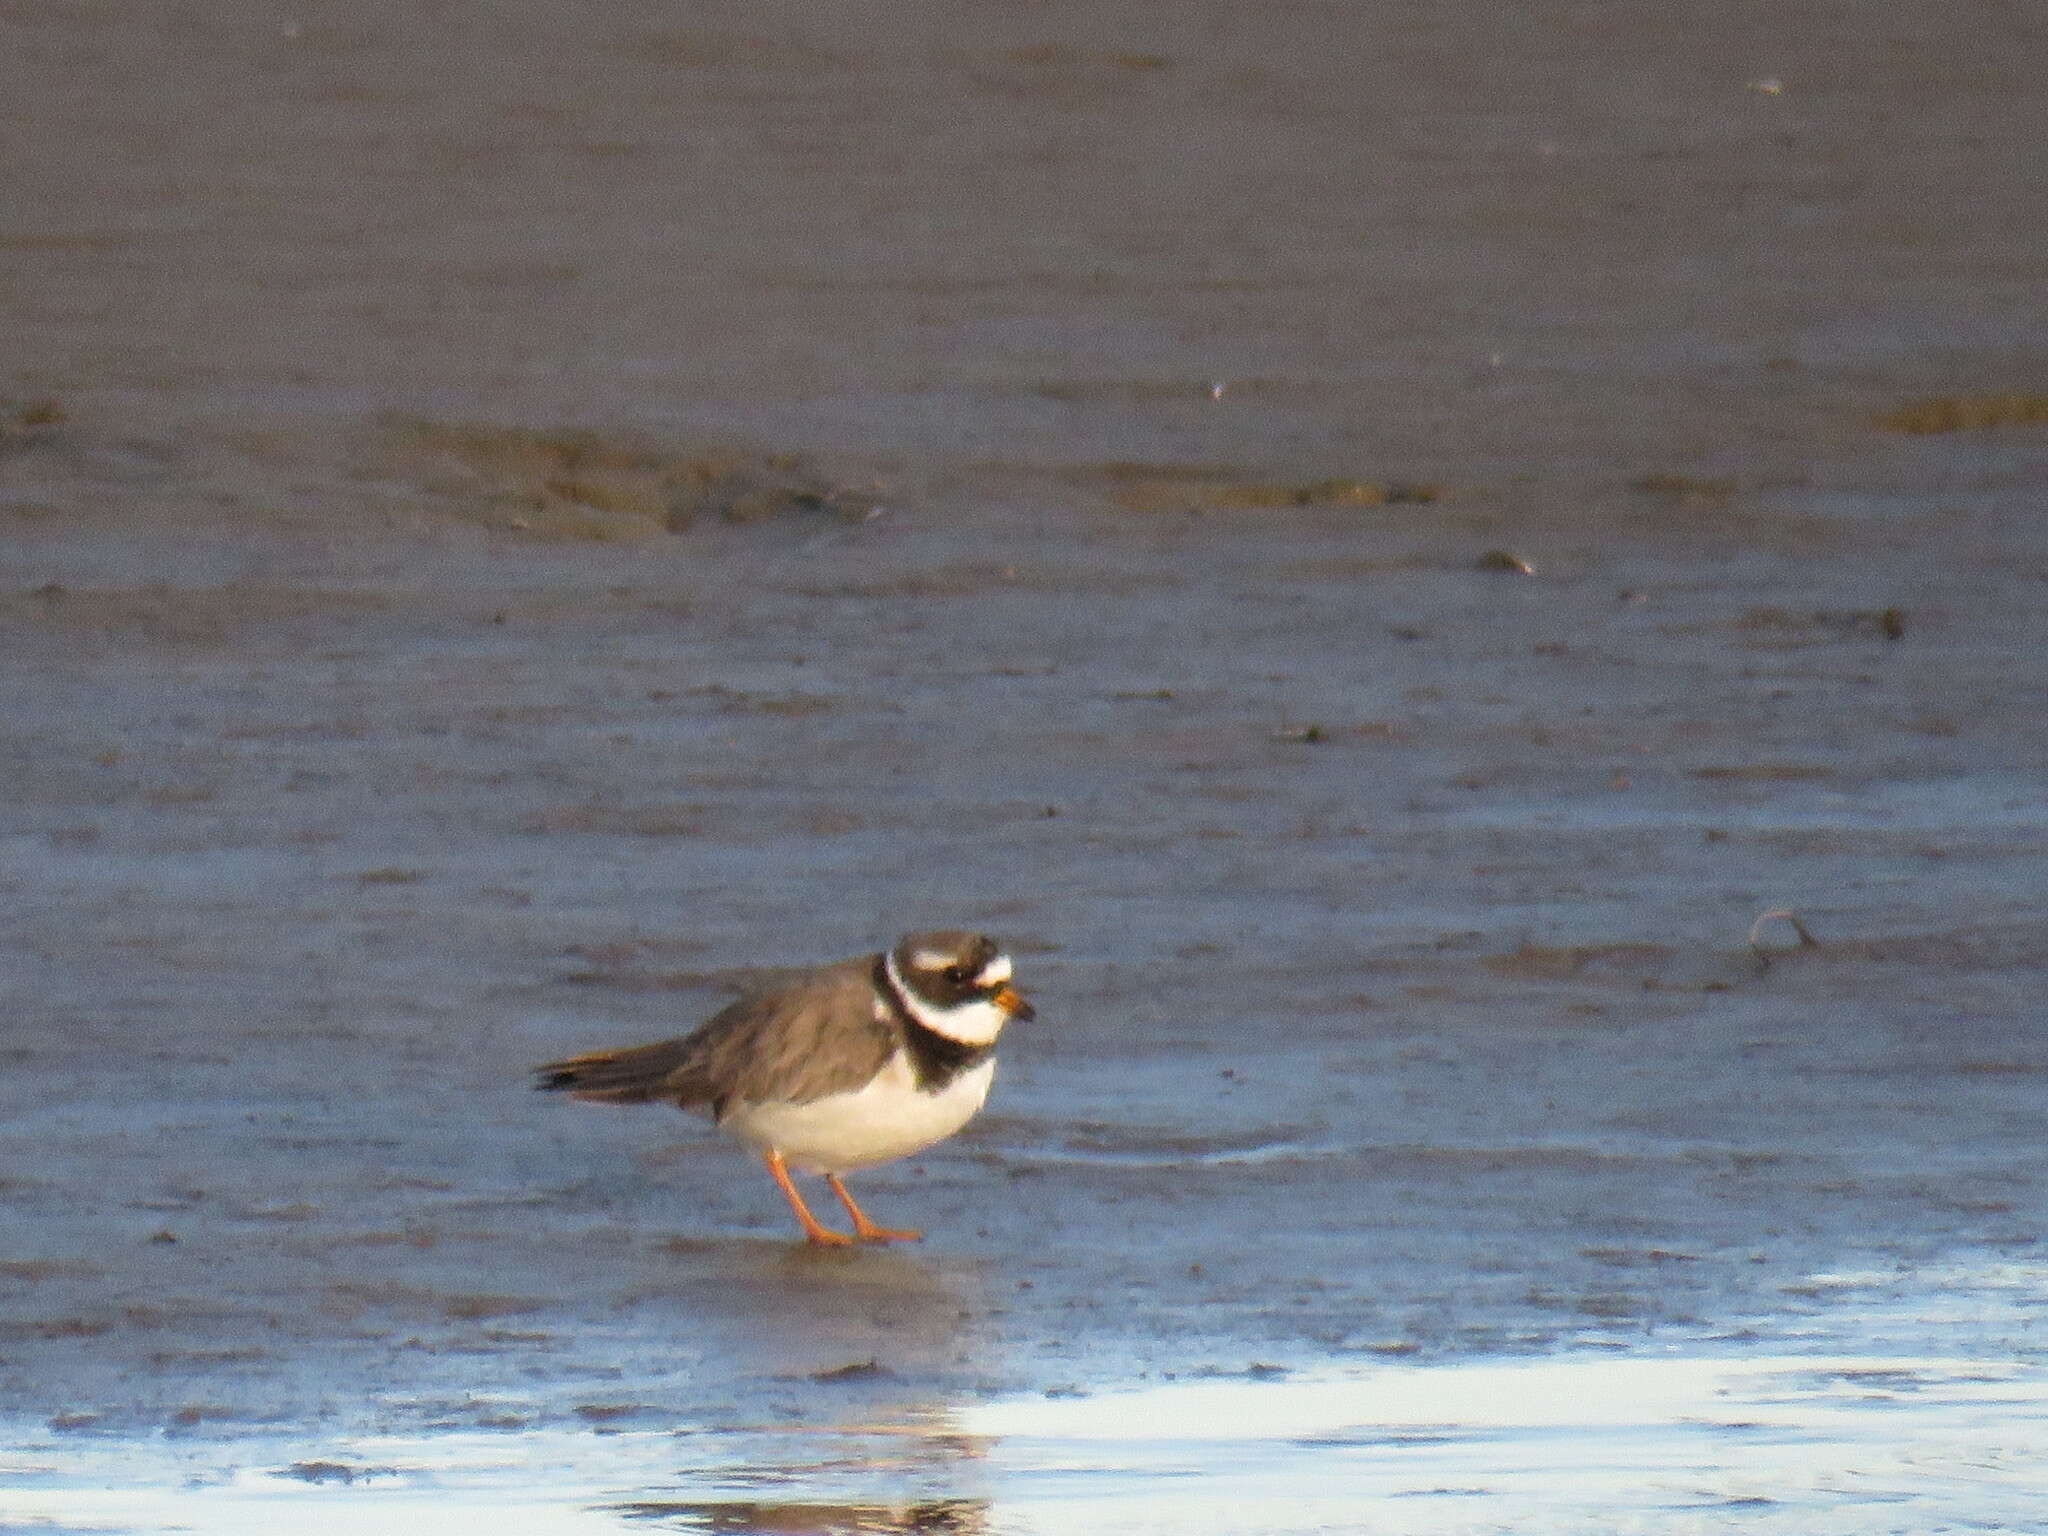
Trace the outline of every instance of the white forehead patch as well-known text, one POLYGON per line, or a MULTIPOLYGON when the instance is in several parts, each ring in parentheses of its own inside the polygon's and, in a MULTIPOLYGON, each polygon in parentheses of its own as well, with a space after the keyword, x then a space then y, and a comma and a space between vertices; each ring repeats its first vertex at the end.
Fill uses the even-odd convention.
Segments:
POLYGON ((992 1000, 977 999, 947 1008, 935 1007, 905 985, 892 953, 885 956, 884 968, 894 989, 912 1017, 926 1028, 964 1045, 992 1045, 1011 1016, 992 1000))
POLYGON ((999 954, 985 966, 976 979, 978 986, 984 988, 993 987, 1008 982, 1013 974, 1012 962, 1007 955, 999 954))

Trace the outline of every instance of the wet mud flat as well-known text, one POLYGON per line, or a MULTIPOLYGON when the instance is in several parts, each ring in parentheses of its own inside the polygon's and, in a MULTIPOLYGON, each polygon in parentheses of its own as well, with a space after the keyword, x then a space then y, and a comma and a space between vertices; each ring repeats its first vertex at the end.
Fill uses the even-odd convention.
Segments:
MULTIPOLYGON (((257 1525, 288 1505, 343 1529, 409 1508, 549 1528, 779 1529, 807 1518, 1060 1530, 1117 1514, 1142 1529, 1197 1477, 1277 1531, 1449 1489, 1399 1529, 1532 1528, 1648 1498, 1623 1475, 1604 1503, 1515 1466, 1613 1448, 1576 1418, 1442 1424, 1399 1405, 1480 1361, 1558 1358, 1506 1393, 1559 1411, 1603 1401, 1599 1360, 1712 1371, 1886 1371, 1876 1396, 1830 1387, 1766 1436, 1843 1450, 1842 1474, 1725 1493, 1860 1531, 1873 1455, 1906 1488, 1894 1432, 1916 1422, 1978 1460, 1909 1490, 1917 1509, 1999 1511, 2029 1477, 2015 1432, 2038 1416, 2041 1041, 2030 1020, 2044 965, 2031 726, 2004 699, 2038 663, 2024 625, 1971 602, 1987 571, 2035 568, 2030 525, 1986 513, 1958 561, 1955 511, 1889 516, 1894 562, 1838 558, 1854 519, 1818 509, 1757 519, 1717 544, 1509 515, 1476 491, 1431 503, 1133 515, 1121 478, 978 473, 977 487, 842 519, 805 505, 626 545, 432 519, 432 498, 407 491, 412 533, 27 524, 6 617, 13 736, 4 1349, 18 1507, 61 1528, 257 1525), (556 1053, 686 1028, 770 964, 857 951, 901 924, 947 919, 1002 933, 1042 1016, 1008 1043, 992 1109, 954 1144, 856 1181, 877 1216, 930 1230, 918 1250, 807 1253, 761 1171, 678 1116, 566 1105, 529 1094, 523 1069, 556 1053), (1248 1393, 1240 1407, 1138 1406, 1165 1439, 1133 1446, 1058 1408, 1208 1382, 1248 1393), (1234 1442, 1226 1480, 1203 1437, 1288 1417, 1349 1380, 1339 1420, 1234 1442), (1329 1476, 1323 1504, 1275 1502, 1285 1480, 1329 1476), (1512 538, 1528 572, 1483 558, 1512 538)), ((1652 1396, 1628 1444, 1664 1491, 1753 1457, 1681 1427, 1727 1388, 1705 1383, 1690 1407, 1652 1396)))
POLYGON ((0 384, 0 1233, 0 1527, 37 1529, 1144 1530, 1877 1531, 2021 1522, 2040 1477, 2044 917, 2042 405, 2030 312, 2038 167, 2006 127, 2039 116, 2034 53, 1955 19, 1876 32, 1795 7, 1771 39, 1645 7, 1625 37, 1560 12, 1403 11, 1347 52, 1301 17, 1251 29, 1198 5, 1170 36, 1112 9, 979 10, 956 36, 793 11, 712 25, 501 7, 484 39, 368 12, 255 30, 213 6, 148 21, 86 2, 0 22, 39 149, 0 250, 34 275, 0 297, 21 352, 0 384), (532 1062, 686 1029, 767 967, 837 957, 939 921, 1003 937, 1041 1017, 1008 1040, 991 1109, 955 1142, 855 1182, 876 1217, 931 1233, 915 1250, 807 1253, 761 1171, 678 1116, 560 1104, 526 1090, 532 1062), (106 83, 88 114, 55 85, 67 60, 106 83))

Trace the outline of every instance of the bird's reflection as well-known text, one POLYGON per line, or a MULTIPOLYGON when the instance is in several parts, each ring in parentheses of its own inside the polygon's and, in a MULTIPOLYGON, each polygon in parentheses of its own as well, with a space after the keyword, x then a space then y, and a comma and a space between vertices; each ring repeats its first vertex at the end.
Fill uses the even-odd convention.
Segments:
POLYGON ((643 1317, 667 1309, 677 1336, 710 1353, 702 1368, 729 1373, 735 1379, 816 1379, 892 1376, 912 1380, 981 1369, 992 1343, 979 1323, 989 1315, 982 1274, 971 1262, 892 1249, 833 1250, 793 1244, 670 1245, 674 1268, 659 1279, 646 1275, 625 1302, 643 1317))
POLYGON ((615 1512, 632 1521, 650 1523, 655 1529, 709 1533, 756 1533, 760 1536, 840 1536, 845 1533, 938 1533, 948 1536, 978 1536, 990 1530, 990 1502, 976 1499, 936 1499, 904 1503, 832 1503, 724 1501, 664 1503, 658 1502, 614 1506, 615 1512))
POLYGON ((771 1533, 775 1536, 836 1536, 840 1533, 934 1532, 973 1536, 990 1529, 992 1502, 970 1491, 984 1477, 980 1465, 986 1443, 958 1432, 944 1407, 928 1405, 910 1415, 838 1428, 739 1430, 714 1436, 721 1453, 716 1464, 697 1467, 670 1487, 604 1506, 625 1521, 676 1531, 771 1533))
POLYGON ((990 1529, 991 1505, 980 1496, 986 1442, 958 1427, 963 1395, 988 1374, 995 1345, 983 1323, 992 1316, 979 1267, 968 1261, 898 1249, 837 1250, 781 1244, 690 1243, 670 1244, 671 1276, 639 1287, 631 1302, 638 1315, 669 1309, 674 1330, 702 1351, 696 1370, 730 1371, 732 1421, 683 1432, 673 1444, 689 1460, 664 1481, 600 1507, 640 1529, 803 1536, 890 1532, 981 1533, 990 1529))

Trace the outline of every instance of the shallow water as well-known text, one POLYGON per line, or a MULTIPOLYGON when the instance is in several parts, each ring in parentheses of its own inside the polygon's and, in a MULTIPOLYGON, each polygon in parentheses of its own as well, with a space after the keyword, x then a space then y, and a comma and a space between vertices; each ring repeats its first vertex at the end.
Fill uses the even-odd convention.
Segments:
POLYGON ((2048 1467, 2048 1371, 2036 1335, 2048 1298, 2048 1274, 2030 1265, 1994 1269, 1810 1277, 1827 1302, 1797 1338, 1670 1340, 1528 1357, 1288 1373, 1277 1367, 1141 1387, 944 1401, 893 1400, 887 1383, 864 1410, 833 1420, 666 1427, 627 1412, 606 1428, 323 1437, 258 1429, 224 1442, 174 1433, 139 1442, 85 1430, 23 1434, 6 1464, 10 1520, 45 1530, 498 1530, 510 1533, 621 1531, 1162 1531, 1504 1533, 1755 1531, 1823 1533, 2025 1528, 2036 1517, 2048 1467), (1955 1353, 1843 1353, 1866 1341, 1910 1339, 1955 1353))

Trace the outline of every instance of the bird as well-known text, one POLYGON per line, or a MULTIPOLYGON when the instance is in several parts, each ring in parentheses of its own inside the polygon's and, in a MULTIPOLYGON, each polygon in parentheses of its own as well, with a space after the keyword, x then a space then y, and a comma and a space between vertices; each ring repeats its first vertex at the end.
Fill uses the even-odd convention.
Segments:
POLYGON ((951 929, 904 934, 890 949, 796 971, 781 983, 740 998, 685 1036, 646 1045, 589 1052, 536 1067, 534 1088, 603 1104, 668 1103, 709 1114, 717 1127, 749 1145, 763 1159, 811 1245, 917 1241, 921 1231, 880 1227, 867 1216, 844 1183, 844 1174, 914 1154, 958 1132, 984 1105, 993 1079, 997 1038, 1007 1023, 1035 1019, 1035 1009, 1013 985, 1013 960, 984 934, 951 929), (822 1174, 852 1221, 852 1234, 827 1228, 812 1215, 790 1171, 822 1174))

